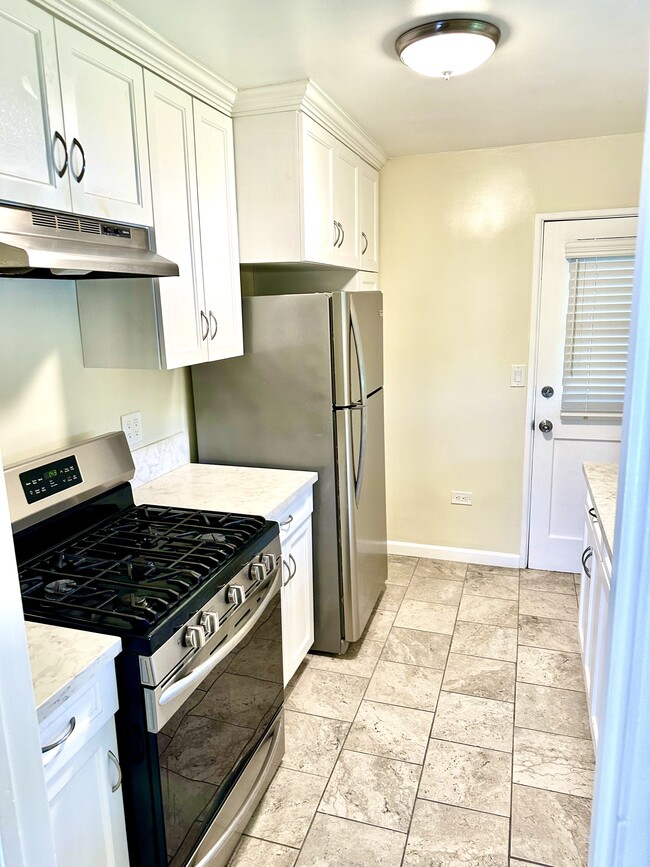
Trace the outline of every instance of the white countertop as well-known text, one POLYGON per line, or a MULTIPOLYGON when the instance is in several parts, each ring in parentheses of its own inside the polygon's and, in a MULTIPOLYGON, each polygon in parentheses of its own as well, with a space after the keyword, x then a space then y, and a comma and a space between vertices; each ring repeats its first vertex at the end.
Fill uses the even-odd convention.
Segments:
POLYGON ((316 472, 243 467, 209 464, 187 464, 137 488, 133 493, 137 504, 148 503, 154 505, 169 505, 186 508, 236 512, 263 516, 270 520, 277 520, 282 517, 287 506, 294 498, 308 490, 318 479, 316 472))
POLYGON ((619 464, 611 463, 598 463, 590 462, 583 464, 584 473, 594 506, 602 527, 610 558, 613 554, 617 493, 619 464))
POLYGON ((74 691, 92 679, 101 668, 117 656, 121 649, 121 641, 118 637, 31 622, 26 622, 26 629, 34 693, 39 723, 45 719, 74 691))

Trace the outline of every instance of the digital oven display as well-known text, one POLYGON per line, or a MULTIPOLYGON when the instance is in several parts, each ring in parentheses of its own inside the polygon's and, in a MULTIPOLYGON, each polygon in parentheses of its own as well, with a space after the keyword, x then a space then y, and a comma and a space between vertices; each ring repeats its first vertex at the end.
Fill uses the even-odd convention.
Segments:
POLYGON ((53 495, 61 491, 79 484, 83 481, 76 457, 73 455, 65 458, 19 474, 22 487, 28 503, 32 503, 53 495))

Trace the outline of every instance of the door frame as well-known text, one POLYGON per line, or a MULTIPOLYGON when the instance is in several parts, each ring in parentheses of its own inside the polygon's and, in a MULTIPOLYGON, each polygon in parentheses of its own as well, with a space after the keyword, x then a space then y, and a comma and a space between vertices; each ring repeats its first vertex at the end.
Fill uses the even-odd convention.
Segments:
POLYGON ((527 566, 529 549, 530 512, 532 479, 533 435, 537 356, 539 341, 539 315, 541 300, 542 259, 543 253, 544 231, 546 223, 560 221, 598 219, 613 217, 638 217, 639 207, 630 208, 602 209, 584 211, 573 211, 544 213, 535 215, 529 344, 526 405, 525 419, 521 532, 520 541, 519 566, 523 568, 527 566))

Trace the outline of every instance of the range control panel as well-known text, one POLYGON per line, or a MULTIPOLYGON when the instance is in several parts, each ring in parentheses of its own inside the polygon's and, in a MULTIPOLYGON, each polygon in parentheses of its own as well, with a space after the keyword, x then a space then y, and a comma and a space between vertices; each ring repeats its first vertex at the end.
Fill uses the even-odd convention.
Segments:
POLYGON ((83 481, 76 457, 72 455, 63 459, 55 461, 37 468, 19 474, 20 481, 28 503, 32 503, 79 484, 83 481))

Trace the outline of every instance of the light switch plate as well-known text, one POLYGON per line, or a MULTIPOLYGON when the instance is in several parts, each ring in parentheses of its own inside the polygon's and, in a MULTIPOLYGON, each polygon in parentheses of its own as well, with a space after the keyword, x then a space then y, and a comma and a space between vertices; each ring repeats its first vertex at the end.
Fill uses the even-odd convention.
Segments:
POLYGON ((510 387, 526 387, 526 365, 520 364, 516 364, 511 366, 511 374, 510 387))

